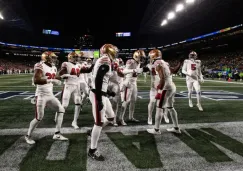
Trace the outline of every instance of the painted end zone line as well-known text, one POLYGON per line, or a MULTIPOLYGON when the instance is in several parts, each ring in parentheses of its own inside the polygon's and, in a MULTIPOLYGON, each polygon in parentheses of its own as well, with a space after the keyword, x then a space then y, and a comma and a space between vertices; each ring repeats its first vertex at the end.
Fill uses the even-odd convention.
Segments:
MULTIPOLYGON (((208 80, 206 79, 203 81, 208 82, 213 82, 218 83, 231 84, 236 84, 243 85, 243 83, 237 82, 232 82, 222 81, 212 80, 208 80)), ((176 78, 179 79, 184 80, 187 78, 176 78)))

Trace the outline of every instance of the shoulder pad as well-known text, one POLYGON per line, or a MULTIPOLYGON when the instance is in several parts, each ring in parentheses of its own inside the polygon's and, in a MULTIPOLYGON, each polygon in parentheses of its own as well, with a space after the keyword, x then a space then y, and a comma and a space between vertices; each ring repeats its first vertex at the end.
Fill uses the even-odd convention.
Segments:
POLYGON ((38 69, 43 70, 43 65, 42 64, 44 63, 39 62, 41 63, 36 63, 34 66, 34 70, 38 69))

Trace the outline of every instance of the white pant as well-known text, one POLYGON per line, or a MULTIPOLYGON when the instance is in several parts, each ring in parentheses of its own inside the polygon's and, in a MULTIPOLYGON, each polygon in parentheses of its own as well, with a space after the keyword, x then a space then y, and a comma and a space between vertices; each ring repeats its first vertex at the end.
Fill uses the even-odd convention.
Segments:
POLYGON ((42 95, 36 96, 36 101, 35 114, 35 118, 38 120, 42 120, 44 116, 44 110, 46 106, 57 111, 59 113, 64 113, 65 111, 65 110, 58 99, 52 94, 53 95, 42 95))
POLYGON ((89 88, 87 83, 85 82, 80 82, 80 90, 84 93, 88 95, 89 93, 89 88))
POLYGON ((156 99, 155 98, 157 93, 157 89, 155 88, 151 88, 150 91, 150 101, 152 102, 156 102, 156 99))
POLYGON ((98 108, 96 96, 92 91, 90 91, 90 95, 89 96, 92 106, 92 111, 95 122, 95 124, 99 126, 100 125, 104 122, 104 117, 109 118, 107 119, 112 118, 116 117, 115 116, 114 112, 112 108, 111 102, 110 101, 107 97, 103 96, 102 97, 103 109, 100 111, 98 111, 98 108))
POLYGON ((161 98, 157 100, 157 107, 160 108, 173 108, 174 106, 174 97, 176 93, 176 87, 174 86, 173 85, 172 89, 168 90, 160 90, 159 93, 161 93, 161 98))
POLYGON ((185 83, 187 83, 188 92, 192 92, 193 90, 193 86, 194 88, 197 93, 200 92, 200 85, 199 81, 194 80, 196 81, 189 81, 189 80, 185 83))
POLYGON ((135 103, 137 100, 137 84, 135 83, 131 84, 129 83, 128 85, 124 84, 125 86, 124 90, 121 92, 121 98, 122 102, 128 102, 128 103, 132 101, 133 102, 135 103))
POLYGON ((73 99, 75 104, 81 104, 81 99, 80 86, 78 85, 65 84, 62 92, 62 104, 64 108, 67 108, 68 107, 71 95, 72 95, 73 99))

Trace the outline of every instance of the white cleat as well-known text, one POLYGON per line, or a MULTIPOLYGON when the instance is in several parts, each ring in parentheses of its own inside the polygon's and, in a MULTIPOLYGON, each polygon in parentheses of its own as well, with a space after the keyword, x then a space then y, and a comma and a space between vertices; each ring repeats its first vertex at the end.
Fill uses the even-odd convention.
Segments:
POLYGON ((193 104, 191 100, 189 100, 189 107, 191 107, 192 109, 193 105, 193 104))
POLYGON ((34 140, 29 137, 31 136, 26 135, 25 138, 26 142, 31 145, 36 143, 35 142, 34 140))
POLYGON ((76 124, 78 123, 72 122, 72 127, 75 129, 79 129, 79 126, 76 124))
POLYGON ((203 111, 203 109, 201 105, 202 104, 197 104, 197 106, 199 110, 199 111, 203 111))
POLYGON ((181 130, 178 128, 179 129, 175 129, 174 127, 172 128, 168 128, 167 131, 169 132, 178 133, 176 134, 181 134, 181 130))
POLYGON ((156 131, 153 127, 153 129, 147 129, 147 131, 148 133, 157 135, 161 134, 161 131, 160 130, 156 131))
POLYGON ((65 137, 59 133, 60 134, 54 134, 53 138, 54 140, 67 141, 69 139, 65 137))
POLYGON ((114 127, 118 127, 118 125, 115 121, 113 124, 114 127))
POLYGON ((152 117, 148 117, 148 123, 147 121, 148 125, 152 125, 152 117))
POLYGON ((127 122, 126 124, 123 119, 122 121, 121 119, 120 124, 123 126, 127 126, 127 122))

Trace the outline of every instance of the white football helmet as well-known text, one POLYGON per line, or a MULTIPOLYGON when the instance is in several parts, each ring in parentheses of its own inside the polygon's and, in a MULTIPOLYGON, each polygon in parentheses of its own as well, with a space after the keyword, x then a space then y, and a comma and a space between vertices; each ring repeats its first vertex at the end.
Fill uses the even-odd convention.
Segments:
POLYGON ((196 60, 197 58, 198 57, 196 52, 195 51, 191 51, 193 52, 190 52, 189 57, 189 59, 193 59, 196 60))

